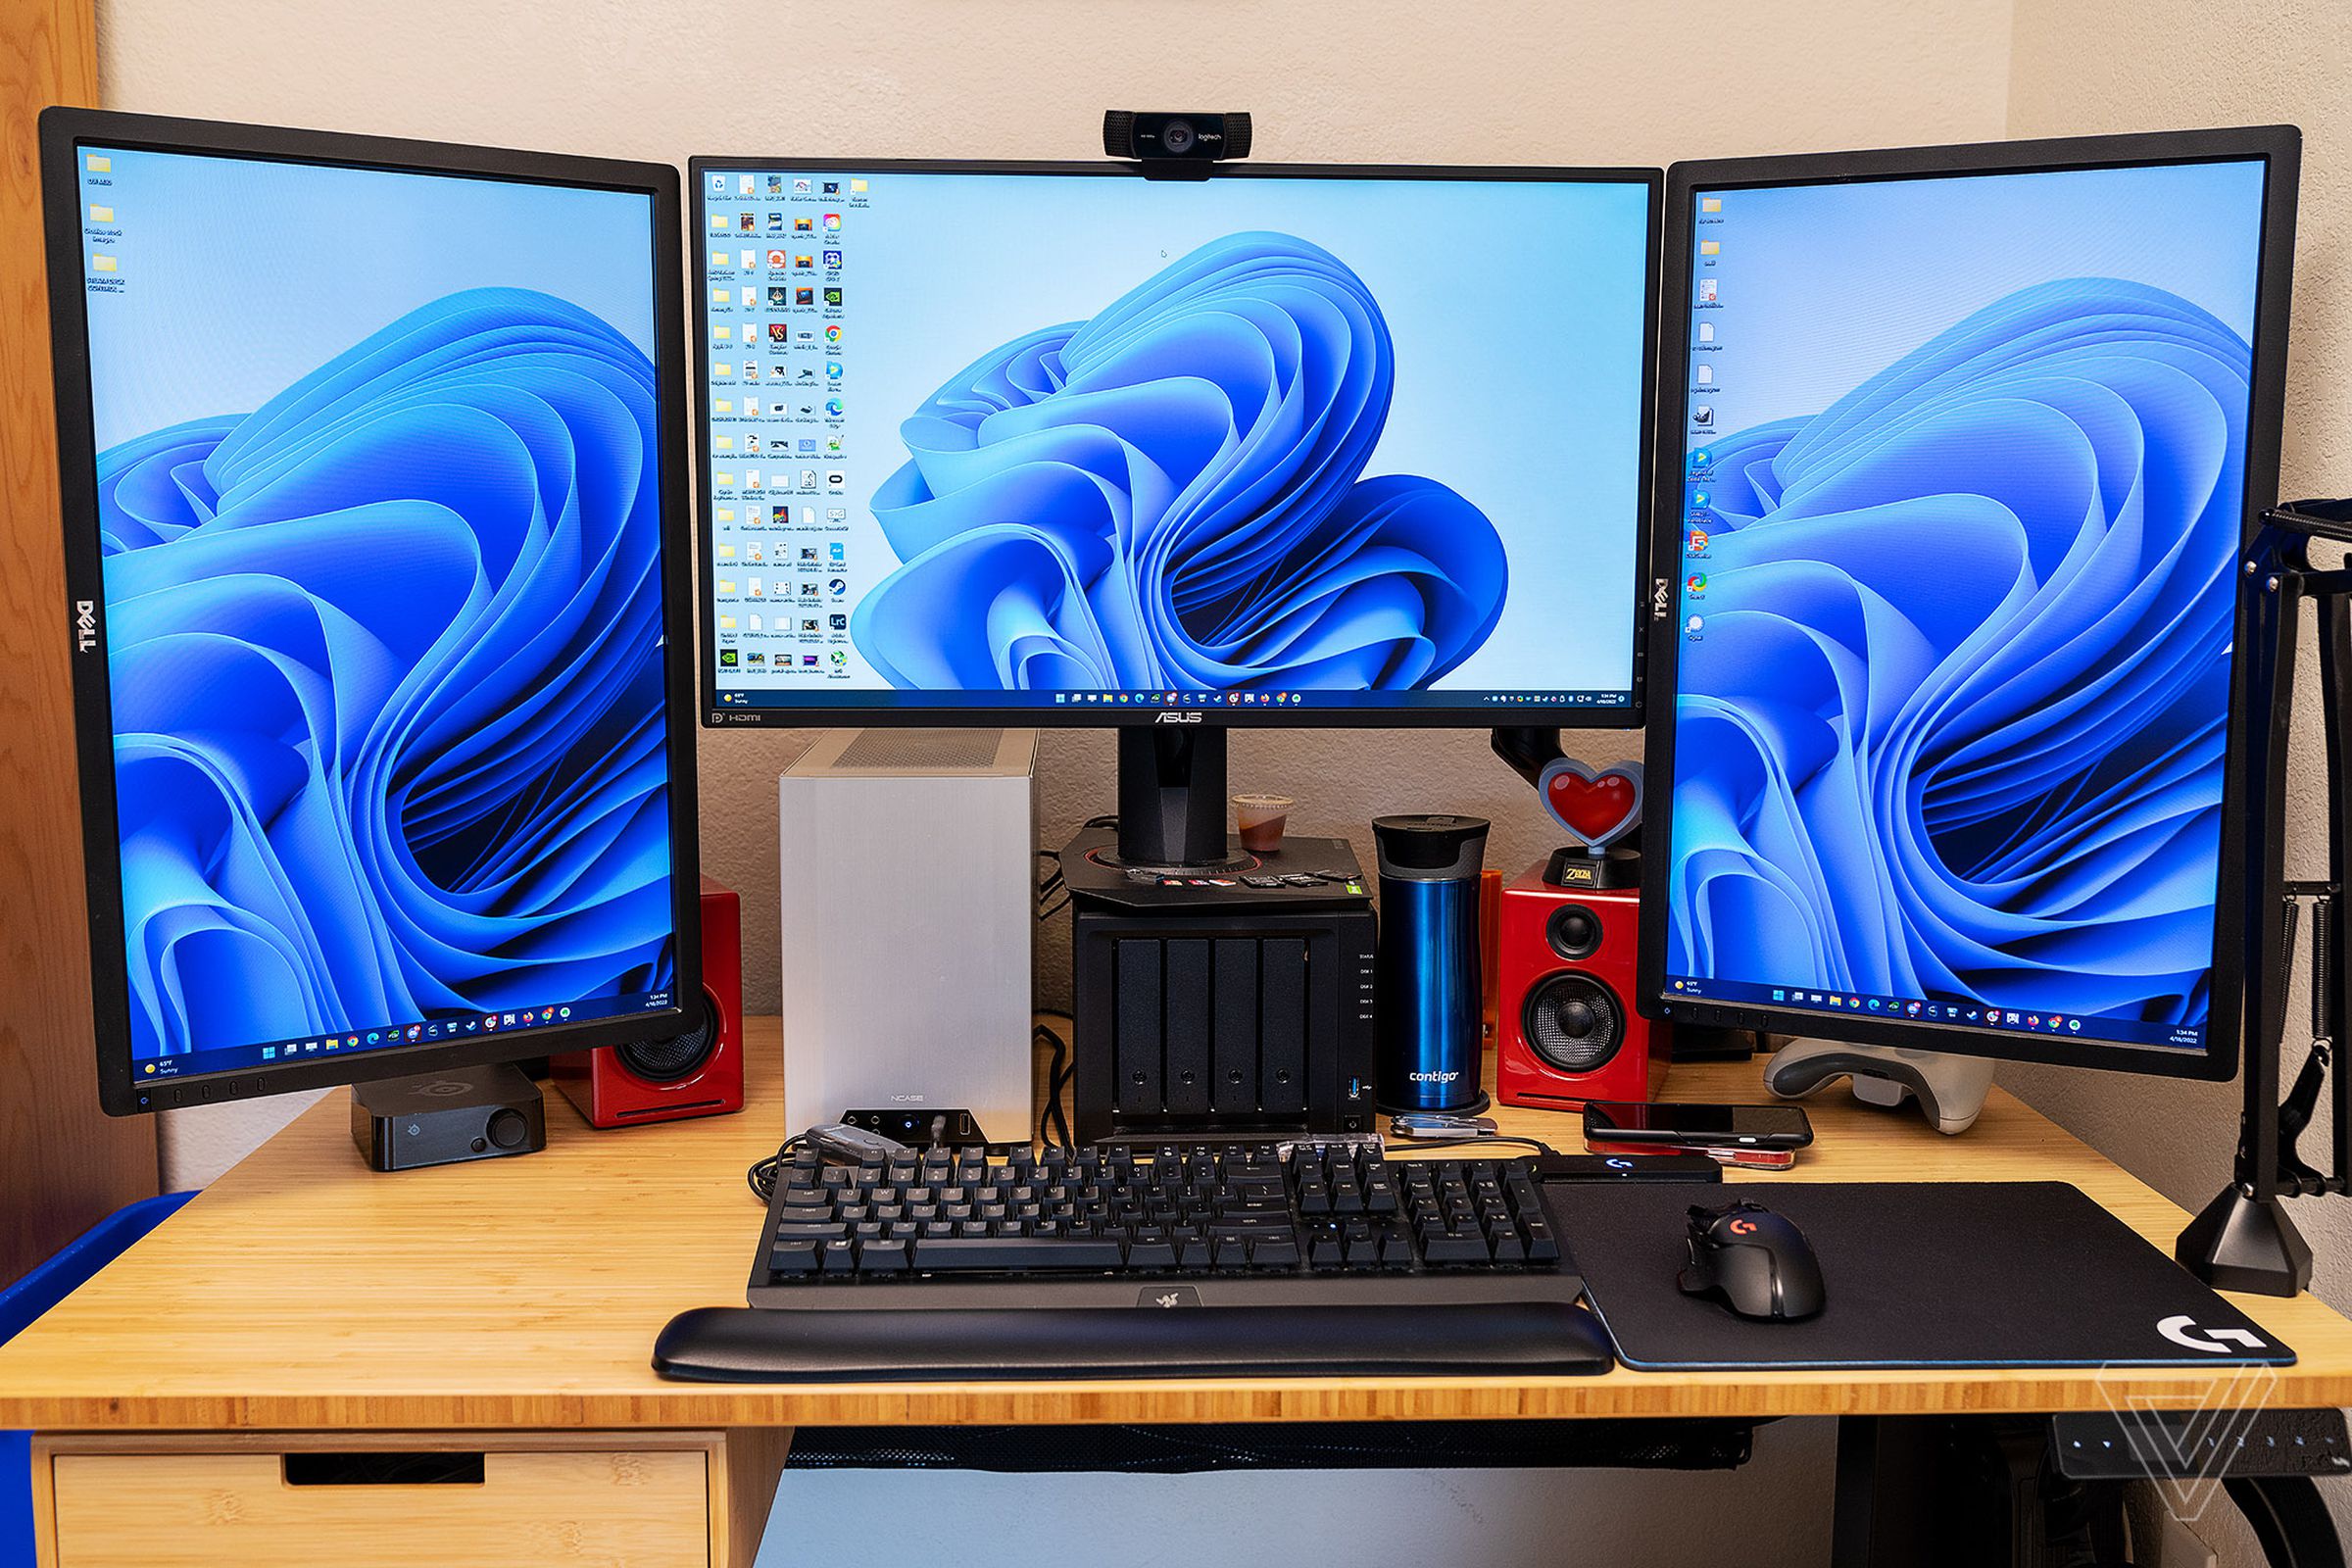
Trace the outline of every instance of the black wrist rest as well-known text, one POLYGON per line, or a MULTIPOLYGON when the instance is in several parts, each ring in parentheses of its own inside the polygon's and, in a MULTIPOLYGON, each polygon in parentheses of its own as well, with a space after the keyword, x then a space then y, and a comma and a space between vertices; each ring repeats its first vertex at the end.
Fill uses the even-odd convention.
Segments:
POLYGON ((704 1307, 682 1312, 664 1327, 654 1349, 653 1368, 663 1377, 687 1381, 779 1383, 1297 1376, 1593 1375, 1614 1365, 1608 1343, 1590 1313, 1562 1302, 1391 1305, 824 1310, 704 1307))

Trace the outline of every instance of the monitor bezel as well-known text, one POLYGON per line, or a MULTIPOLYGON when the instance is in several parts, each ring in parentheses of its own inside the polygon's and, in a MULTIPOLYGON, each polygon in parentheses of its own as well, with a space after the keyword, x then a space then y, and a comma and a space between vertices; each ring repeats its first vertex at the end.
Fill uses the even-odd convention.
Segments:
POLYGON ((99 1097, 104 1111, 118 1116, 550 1055, 683 1033, 703 1022, 699 858, 691 644, 694 542, 687 478, 686 388, 678 280, 682 277, 684 213, 678 174, 672 166, 70 108, 49 108, 38 119, 67 592, 65 648, 71 668, 80 795, 99 1097), (77 171, 84 146, 464 177, 639 194, 649 200, 662 567, 663 670, 677 1005, 573 1024, 556 1024, 446 1045, 391 1045, 319 1059, 142 1079, 132 1058, 102 568, 77 171), (74 631, 82 606, 91 618, 86 640, 74 631))
MULTIPOLYGON (((702 189, 708 172, 752 172, 1003 174, 1124 178, 1150 177, 1140 162, 797 158, 785 156, 702 155, 687 163, 696 249, 690 270, 694 296, 695 445, 699 510, 697 609, 702 723, 707 727, 1111 727, 1183 722, 1240 727, 1331 728, 1488 728, 1497 725, 1631 730, 1642 725, 1645 690, 1642 602, 1648 569, 1658 367, 1654 352, 1646 353, 1642 369, 1640 449, 1635 471, 1635 514, 1629 702, 1622 705, 1393 708, 1244 708, 1210 704, 1167 708, 785 704, 732 707, 720 704, 711 575, 710 475, 715 466, 700 402, 710 386, 709 294, 701 262, 702 189)), ((1218 164, 1212 179, 1406 180, 1640 185, 1647 194, 1642 342, 1654 350, 1660 307, 1662 171, 1657 168, 1262 164, 1218 164)))
MULTIPOLYGON (((1679 368, 1689 364, 1694 202, 1702 191, 2230 162, 2263 162, 2265 180, 2255 296, 2242 540, 2277 495, 2301 136, 2294 126, 2278 125, 1679 163, 1669 169, 1663 231, 1668 265, 1659 340, 1660 388, 1649 560, 1679 563, 1689 381, 1679 368)), ((1639 1010, 1654 1019, 2000 1059, 2034 1061, 2211 1081, 2234 1077, 2245 1029, 2243 843, 2247 803, 2241 799, 2239 715, 2247 660, 2232 655, 2211 990, 2204 1050, 2016 1035, 1988 1027, 1834 1014, 1743 1003, 1704 1004, 1668 993, 1666 971, 1679 640, 1674 570, 1652 581, 1647 661, 1655 696, 1645 727, 1645 771, 1656 793, 1643 874, 1644 906, 1637 972, 1639 1010)), ((2243 606, 2233 608, 2233 642, 2244 641, 2243 606)))

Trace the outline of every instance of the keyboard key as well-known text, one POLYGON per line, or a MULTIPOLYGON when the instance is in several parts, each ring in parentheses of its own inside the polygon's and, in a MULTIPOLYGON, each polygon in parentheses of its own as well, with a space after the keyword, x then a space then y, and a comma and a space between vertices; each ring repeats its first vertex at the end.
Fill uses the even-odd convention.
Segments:
POLYGON ((1422 1244, 1423 1260, 1429 1263, 1487 1263, 1493 1259, 1487 1237, 1475 1231, 1427 1235, 1422 1244))
POLYGON ((1133 1271, 1160 1270, 1173 1270, 1178 1266, 1179 1258, 1175 1244, 1164 1238, 1152 1241, 1137 1240, 1128 1246, 1126 1266, 1133 1271))
POLYGON ((908 1242, 902 1240, 865 1241, 861 1246, 858 1258, 860 1270, 867 1273, 902 1273, 908 1269, 912 1248, 908 1242))
POLYGON ((772 1273, 784 1276, 811 1275, 817 1272, 820 1244, 812 1241, 796 1241, 772 1247, 768 1255, 768 1267, 772 1273))
POLYGON ((1300 1260, 1300 1253, 1295 1239, 1288 1236, 1259 1238, 1251 1248, 1250 1261, 1253 1268, 1296 1268, 1300 1260))
POLYGON ((808 1240, 825 1241, 847 1234, 848 1226, 844 1223, 828 1220, 809 1222, 786 1222, 778 1224, 774 1233, 778 1241, 808 1240))
POLYGON ((1054 1271, 1118 1269, 1124 1261, 1121 1244, 1115 1239, 1016 1238, 971 1238, 936 1241, 927 1236, 915 1248, 914 1267, 927 1271, 1054 1271))

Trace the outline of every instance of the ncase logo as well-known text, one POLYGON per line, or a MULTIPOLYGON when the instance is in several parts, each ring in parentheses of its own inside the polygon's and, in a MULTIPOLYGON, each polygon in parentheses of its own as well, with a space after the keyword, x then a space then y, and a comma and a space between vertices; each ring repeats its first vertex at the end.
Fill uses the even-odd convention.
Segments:
POLYGON ((77 653, 91 652, 96 646, 95 605, 93 601, 74 601, 74 618, 77 653))

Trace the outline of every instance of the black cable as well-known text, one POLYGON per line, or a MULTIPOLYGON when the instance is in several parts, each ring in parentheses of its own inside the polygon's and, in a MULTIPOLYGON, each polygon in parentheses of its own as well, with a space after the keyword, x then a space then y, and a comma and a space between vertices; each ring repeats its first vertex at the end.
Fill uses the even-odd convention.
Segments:
POLYGON ((2346 1568, 2345 1553, 2334 1530, 2332 1518, 2312 1478, 2303 1476, 2227 1477, 2224 1488, 2250 1525, 2273 1568, 2346 1568))
POLYGON ((1034 1037, 1050 1045, 1049 1089, 1045 1105, 1039 1116, 1038 1141, 1049 1147, 1073 1148, 1074 1143, 1061 1102, 1062 1091, 1075 1070, 1066 1041, 1059 1032, 1041 1022, 1033 1025, 1034 1037))
POLYGON ((764 1202, 772 1200, 782 1168, 805 1142, 805 1135, 796 1134, 781 1145, 775 1154, 756 1162, 748 1168, 746 1175, 747 1183, 753 1192, 764 1202))

